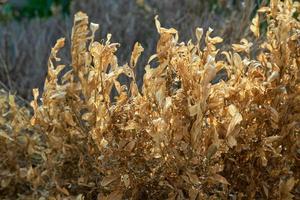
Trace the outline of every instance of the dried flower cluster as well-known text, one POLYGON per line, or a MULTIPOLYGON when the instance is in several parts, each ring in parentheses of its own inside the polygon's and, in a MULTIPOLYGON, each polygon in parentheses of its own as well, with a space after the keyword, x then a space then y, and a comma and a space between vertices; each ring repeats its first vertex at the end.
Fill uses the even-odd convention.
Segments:
MULTIPOLYGON (((253 20, 250 28, 256 37, 260 36, 259 17, 265 17, 268 24, 266 38, 257 50, 258 54, 256 58, 251 58, 250 54, 252 43, 243 38, 240 44, 232 44, 232 51, 220 52, 216 45, 222 42, 222 38, 212 36, 212 28, 205 33, 200 27, 196 29, 197 42, 180 43, 177 30, 163 28, 156 17, 155 21, 160 38, 157 44, 157 52, 148 59, 143 80, 143 87, 139 90, 136 83, 135 70, 139 57, 144 49, 138 42, 134 47, 129 63, 120 66, 115 53, 119 44, 110 42, 111 35, 101 42, 94 41, 94 35, 99 26, 93 23, 89 24, 87 15, 80 12, 75 14, 71 50, 72 60, 71 69, 61 64, 57 54, 64 45, 64 39, 59 39, 52 49, 48 64, 48 74, 45 84, 45 88, 41 98, 37 89, 33 91, 34 97, 32 104, 34 115, 30 121, 19 119, 21 115, 13 115, 11 130, 18 134, 13 135, 0 132, 1 152, 8 152, 2 156, 7 164, 1 164, 1 176, 6 177, 1 183, 1 191, 11 190, 24 179, 30 191, 20 191, 36 199, 38 197, 53 199, 227 199, 292 199, 300 196, 299 184, 300 174, 299 168, 300 150, 300 42, 299 2, 272 0, 270 6, 261 8, 258 14, 253 20), (214 84, 210 84, 217 72, 226 68, 228 80, 214 84), (118 81, 118 77, 126 75, 131 80, 130 85, 123 85, 118 81), (39 136, 32 133, 25 137, 21 132, 25 128, 38 130, 39 136), (26 138, 25 146, 20 146, 16 140, 18 136, 26 138), (36 153, 40 161, 35 164, 30 160, 36 153), (32 150, 31 140, 42 142, 32 150), (25 162, 11 164, 11 159, 25 162), (205 48, 200 46, 201 40, 205 40, 205 48), (113 89, 117 92, 117 96, 111 96, 113 89), (25 158, 15 157, 24 154, 25 158), (27 147, 27 152, 20 149, 27 147)), ((9 100, 10 112, 15 113, 15 108, 9 100)), ((15 189, 14 194, 5 192, 4 195, 16 195, 19 190, 15 189)))

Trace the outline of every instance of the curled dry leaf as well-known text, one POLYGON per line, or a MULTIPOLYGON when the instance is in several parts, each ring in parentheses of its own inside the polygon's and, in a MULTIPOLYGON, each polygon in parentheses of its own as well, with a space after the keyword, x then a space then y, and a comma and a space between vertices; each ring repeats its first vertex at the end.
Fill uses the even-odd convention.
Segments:
POLYGON ((246 52, 248 55, 250 52, 250 48, 252 47, 253 43, 250 42, 250 44, 244 37, 241 41, 241 44, 232 44, 232 47, 234 51, 239 52, 246 52))
POLYGON ((218 174, 213 174, 215 175, 210 176, 210 179, 213 181, 217 183, 221 183, 226 185, 230 185, 230 184, 226 179, 226 178, 218 174))
POLYGON ((252 20, 252 26, 251 24, 250 29, 256 37, 259 37, 260 35, 260 31, 259 24, 260 26, 259 20, 259 16, 257 13, 256 15, 252 20))

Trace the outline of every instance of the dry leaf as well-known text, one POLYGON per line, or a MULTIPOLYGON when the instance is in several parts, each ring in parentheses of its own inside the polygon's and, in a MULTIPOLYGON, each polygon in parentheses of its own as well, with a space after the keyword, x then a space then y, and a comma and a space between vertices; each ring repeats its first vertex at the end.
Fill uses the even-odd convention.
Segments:
POLYGON ((259 21, 259 16, 257 13, 256 16, 253 18, 252 23, 250 27, 250 29, 256 37, 259 37, 260 35, 260 31, 259 24, 260 26, 259 21))
POLYGON ((201 41, 203 34, 203 29, 202 28, 198 28, 197 26, 196 31, 196 36, 198 43, 201 41))
POLYGON ((105 187, 109 185, 111 183, 117 180, 119 177, 114 175, 111 175, 104 177, 101 182, 101 186, 105 187))
POLYGON ((214 182, 221 183, 226 185, 230 185, 230 183, 226 180, 227 179, 222 176, 218 174, 213 174, 215 175, 210 176, 210 179, 214 181, 214 182))
POLYGON ((6 133, 2 130, 0 130, 0 137, 2 137, 11 141, 14 141, 14 139, 12 138, 6 133))
POLYGON ((98 197, 98 200, 102 199, 105 200, 122 200, 123 195, 121 191, 117 190, 113 192, 108 195, 108 196, 101 198, 98 197))

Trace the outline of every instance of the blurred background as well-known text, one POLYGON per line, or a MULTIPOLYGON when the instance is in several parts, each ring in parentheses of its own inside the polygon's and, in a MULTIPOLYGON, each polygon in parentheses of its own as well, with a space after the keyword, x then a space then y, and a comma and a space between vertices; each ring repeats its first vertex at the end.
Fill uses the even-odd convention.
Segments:
POLYGON ((118 55, 120 65, 128 61, 135 42, 140 42, 145 50, 138 64, 137 75, 138 84, 141 85, 144 71, 144 65, 150 55, 155 53, 156 44, 158 36, 154 22, 154 16, 158 15, 163 27, 174 27, 179 31, 180 41, 186 41, 190 39, 195 39, 194 29, 199 26, 207 30, 209 26, 214 29, 214 35, 218 35, 224 38, 222 49, 230 48, 229 44, 238 43, 241 38, 249 38, 249 25, 259 6, 268 4, 270 0, 0 0, 0 88, 11 91, 25 101, 30 101, 32 97, 32 88, 42 89, 47 70, 47 61, 51 48, 59 37, 67 38, 66 48, 60 54, 66 65, 70 65, 70 55, 69 51, 72 22, 74 13, 81 11, 88 13, 91 22, 101 24, 96 36, 98 41, 105 37, 107 33, 111 33, 113 42, 117 42, 121 44, 118 55))

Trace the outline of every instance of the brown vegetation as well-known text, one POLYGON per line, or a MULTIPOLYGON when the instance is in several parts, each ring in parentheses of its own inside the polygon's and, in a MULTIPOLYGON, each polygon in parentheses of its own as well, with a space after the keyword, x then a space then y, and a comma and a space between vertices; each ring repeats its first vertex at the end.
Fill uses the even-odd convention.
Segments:
POLYGON ((157 30, 160 36, 156 48, 156 54, 150 57, 145 67, 142 89, 138 90, 136 78, 136 69, 138 60, 144 49, 139 43, 135 43, 129 62, 121 66, 115 54, 119 44, 111 42, 111 34, 100 42, 95 41, 94 35, 99 26, 89 22, 87 14, 80 12, 75 15, 71 39, 71 69, 62 64, 57 52, 65 46, 65 39, 59 39, 52 49, 48 64, 48 72, 43 93, 39 94, 37 89, 33 89, 34 99, 31 104, 34 110, 34 114, 29 122, 30 115, 26 109, 20 108, 15 104, 11 95, 1 102, 4 106, 1 110, 0 154, 1 184, 0 193, 2 198, 63 199, 259 199, 288 199, 299 198, 300 120, 300 42, 299 2, 272 0, 270 6, 261 8, 249 27, 256 37, 260 36, 259 24, 260 18, 265 17, 268 24, 266 37, 255 50, 259 54, 254 59, 250 53, 253 43, 243 38, 240 43, 232 45, 232 50, 222 52, 215 46, 224 40, 220 37, 214 37, 212 28, 205 32, 200 28, 195 29, 196 41, 179 42, 179 35, 176 29, 163 28, 157 17, 155 21, 157 30), (217 72, 226 69, 229 80, 211 84, 217 72), (126 85, 121 84, 118 79, 121 75, 126 76, 130 82, 126 85), (118 93, 113 99, 111 94, 113 89, 118 93), (204 48, 200 45, 204 41, 204 48))
MULTIPOLYGON (((158 37, 153 20, 155 15, 159 15, 164 25, 173 26, 180 31, 182 40, 187 41, 191 36, 195 37, 194 30, 197 26, 201 26, 205 31, 210 26, 216 30, 216 33, 224 38, 223 48, 233 42, 238 42, 240 38, 246 36, 249 32, 248 25, 254 6, 254 0, 247 0, 244 7, 239 2, 234 5, 230 3, 225 4, 221 13, 210 12, 209 7, 209 1, 205 0, 189 0, 185 1, 169 0, 148 0, 144 1, 136 0, 84 0, 73 0, 71 10, 72 15, 79 11, 87 13, 92 22, 101 22, 100 31, 96 33, 96 38, 99 39, 108 33, 112 33, 113 37, 112 40, 120 43, 121 45, 118 49, 117 55, 120 61, 124 62, 128 60, 135 42, 140 42, 143 46, 145 50, 140 59, 136 72, 138 85, 142 87, 142 78, 145 72, 143 67, 147 62, 147 58, 155 52, 155 45, 158 37)), ((4 83, 8 89, 15 92, 25 99, 32 100, 32 88, 38 88, 42 90, 45 77, 47 73, 47 60, 49 56, 51 46, 53 46, 58 38, 62 37, 66 38, 67 47, 60 55, 68 66, 71 62, 69 50, 70 42, 70 32, 73 18, 69 17, 56 15, 48 19, 36 19, 17 21, 13 21, 6 24, 0 22, 0 83, 4 83)), ((128 79, 122 77, 122 82, 128 82, 128 79)))

